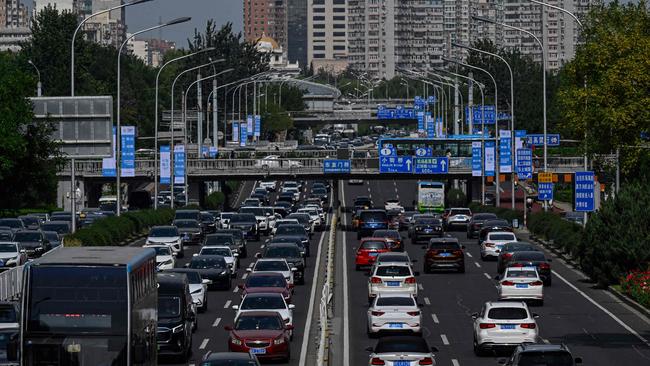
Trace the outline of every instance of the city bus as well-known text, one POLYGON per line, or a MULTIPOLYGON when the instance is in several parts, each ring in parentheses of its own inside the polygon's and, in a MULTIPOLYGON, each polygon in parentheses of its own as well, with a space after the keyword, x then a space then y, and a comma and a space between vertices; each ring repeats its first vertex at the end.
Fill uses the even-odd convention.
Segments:
POLYGON ((444 211, 445 201, 445 184, 438 182, 418 182, 418 197, 417 208, 420 213, 433 212, 441 213, 444 211))
POLYGON ((157 290, 155 253, 153 249, 122 247, 63 247, 24 266, 21 305, 21 330, 19 339, 12 340, 8 348, 8 358, 24 366, 49 365, 67 365, 86 366, 97 365, 152 366, 157 364, 157 290))

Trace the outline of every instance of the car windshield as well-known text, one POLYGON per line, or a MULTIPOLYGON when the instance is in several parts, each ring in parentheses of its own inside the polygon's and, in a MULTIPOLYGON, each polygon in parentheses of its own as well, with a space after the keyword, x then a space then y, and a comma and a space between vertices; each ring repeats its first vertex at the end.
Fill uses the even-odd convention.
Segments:
POLYGON ((230 219, 231 224, 232 223, 242 222, 249 223, 255 223, 256 221, 255 215, 249 214, 234 214, 230 219))
POLYGON ((364 241, 361 245, 361 249, 385 249, 387 244, 383 241, 378 241, 366 240, 368 241, 364 241))
POLYGON ((518 365, 523 366, 573 366, 574 364, 573 359, 570 353, 561 351, 542 352, 534 351, 527 351, 519 354, 519 358, 518 365))
POLYGON ((226 248, 211 248, 207 247, 202 249, 201 248, 200 254, 203 255, 217 255, 227 257, 232 257, 232 254, 230 250, 226 248))
POLYGON ((394 230, 378 230, 373 233, 374 238, 375 237, 383 237, 395 239, 400 239, 401 237, 400 233, 398 231, 394 230))
POLYGON ((288 224, 284 224, 277 228, 276 232, 276 236, 285 235, 305 235, 305 230, 303 226, 302 225, 288 224))
POLYGON ((314 188, 312 191, 313 194, 322 195, 328 194, 325 188, 314 188))
POLYGON ((280 274, 277 276, 249 276, 246 283, 246 287, 286 287, 286 281, 284 277, 280 274))
POLYGON ((500 233, 498 234, 489 234, 488 238, 490 239, 488 240, 507 241, 512 241, 516 240, 516 238, 514 234, 506 233, 500 233))
POLYGON ((16 244, 6 243, 0 243, 0 253, 13 253, 18 252, 18 250, 16 244))
POLYGON ((471 211, 468 209, 452 209, 450 212, 450 216, 457 215, 471 215, 471 211))
POLYGON ((59 223, 61 224, 50 223, 46 223, 41 225, 41 229, 43 230, 50 231, 54 231, 60 234, 67 234, 70 230, 70 226, 67 224, 59 223))
POLYGON ((513 256, 513 260, 517 261, 521 260, 522 261, 544 261, 546 260, 544 254, 541 252, 516 252, 513 256))
POLYGON ((405 255, 397 255, 382 253, 377 259, 377 261, 388 262, 409 262, 409 258, 405 255))
POLYGON ((13 323, 18 322, 15 308, 11 305, 7 306, 0 306, 0 323, 13 323))
POLYGON ((428 225, 439 225, 441 224, 441 220, 432 218, 419 218, 415 220, 415 224, 428 225))
POLYGON ((180 316, 180 297, 158 296, 158 318, 172 318, 180 316))
POLYGON ((208 235, 205 239, 204 245, 229 245, 234 242, 233 236, 229 235, 208 235))
POLYGON ((478 220, 490 220, 495 219, 498 217, 494 214, 488 213, 480 213, 474 215, 473 218, 475 221, 478 220))
POLYGON ((410 269, 406 266, 379 266, 376 270, 375 275, 380 276, 410 276, 411 274, 410 269))
POLYGON ((0 226, 4 226, 12 228, 19 228, 23 227, 22 223, 20 220, 16 219, 0 219, 0 226))
POLYGON ((534 245, 527 243, 508 243, 502 248, 502 252, 505 251, 536 251, 537 249, 534 245))
POLYGON ((492 319, 505 320, 513 320, 528 319, 528 314, 526 309, 517 307, 510 308, 504 307, 494 308, 490 309, 488 314, 488 318, 492 319))
POLYGON ((198 258, 194 257, 190 263, 190 268, 197 269, 225 269, 226 265, 224 258, 198 258))
POLYGON ((384 341, 380 340, 377 344, 374 351, 376 353, 398 353, 402 354, 415 353, 429 353, 431 352, 425 340, 421 338, 420 339, 411 338, 407 339, 409 340, 399 341, 392 339, 390 341, 384 341))
POLYGON ((40 241, 42 238, 42 234, 39 232, 18 232, 14 234, 14 236, 13 240, 17 242, 23 242, 40 241))
POLYGON ((176 227, 160 227, 156 228, 153 228, 150 230, 149 237, 172 237, 179 236, 178 231, 176 227))
POLYGON ((383 222, 387 220, 387 216, 385 212, 381 211, 363 211, 365 212, 361 212, 360 218, 362 221, 369 222, 383 222))
POLYGON ((246 310, 273 309, 286 309, 286 307, 282 297, 280 295, 276 296, 262 296, 248 295, 243 301, 241 305, 241 309, 246 310))
POLYGON ((0 240, 7 241, 11 240, 13 237, 13 232, 9 231, 0 231, 0 240))
POLYGON ((202 279, 199 273, 195 271, 182 271, 177 272, 171 271, 169 272, 176 273, 181 273, 186 275, 188 279, 190 284, 200 284, 202 283, 202 279))
POLYGON ((183 219, 194 220, 198 218, 200 214, 198 212, 194 211, 176 211, 175 218, 176 220, 183 219))
POLYGON ((49 232, 43 232, 43 234, 48 241, 58 241, 60 240, 59 235, 55 232, 51 232, 51 231, 49 232))
POLYGON ((429 249, 438 250, 457 250, 461 249, 459 243, 455 242, 446 242, 434 241, 430 243, 429 248, 429 249))
POLYGON ((221 213, 221 217, 222 221, 224 219, 228 220, 235 214, 233 213, 221 213))
POLYGON ((215 221, 215 217, 211 214, 207 213, 201 213, 201 220, 205 222, 213 222, 215 221))
POLYGON ((286 262, 277 260, 278 261, 258 261, 255 266, 255 270, 258 271, 289 271, 289 269, 286 262))
POLYGON ((298 248, 294 246, 279 246, 275 247, 267 247, 264 257, 273 258, 295 258, 300 257, 300 252, 298 248))
POLYGON ((266 211, 268 211, 264 208, 260 207, 244 207, 240 209, 240 213, 245 214, 245 213, 252 214, 256 216, 265 216, 266 211))
POLYGON ((198 221, 194 220, 176 220, 175 222, 174 220, 174 225, 178 228, 199 228, 199 224, 198 221))
POLYGON ((281 320, 278 316, 240 316, 237 321, 235 325, 235 330, 282 330, 284 327, 281 320))
POLYGON ((537 275, 536 271, 528 270, 508 269, 506 277, 513 278, 535 278, 538 276, 537 275))
POLYGON ((414 306, 415 302, 413 298, 407 297, 379 297, 376 302, 376 306, 414 306))
POLYGON ((148 247, 153 249, 156 251, 156 255, 159 256, 170 256, 171 254, 170 248, 166 246, 165 247, 159 246, 161 247, 148 247))

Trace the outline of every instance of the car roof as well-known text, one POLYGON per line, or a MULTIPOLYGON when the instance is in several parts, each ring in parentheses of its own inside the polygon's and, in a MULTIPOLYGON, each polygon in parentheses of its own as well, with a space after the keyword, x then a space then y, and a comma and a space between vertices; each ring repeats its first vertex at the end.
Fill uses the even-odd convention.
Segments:
POLYGON ((443 237, 441 238, 431 238, 429 242, 430 244, 437 243, 435 244, 450 243, 459 243, 459 241, 457 238, 453 237, 443 237))
POLYGON ((230 250, 232 249, 228 246, 220 245, 204 245, 201 249, 201 250, 206 248, 215 249, 225 249, 230 250))
POLYGON ((378 241, 387 242, 387 239, 383 237, 366 237, 361 239, 360 243, 362 243, 366 241, 378 241))
POLYGON ((261 258, 257 259, 256 263, 262 261, 282 261, 286 262, 286 259, 284 258, 261 258))
POLYGON ((377 297, 386 298, 400 297, 401 298, 414 298, 412 294, 405 292, 385 293, 378 292, 377 297))
POLYGON ((510 267, 506 268, 507 273, 508 272, 513 271, 520 271, 524 270, 533 271, 537 271, 536 267, 530 266, 527 266, 523 267, 510 267))
POLYGON ((248 278, 261 276, 266 277, 282 277, 284 280, 284 276, 282 273, 273 271, 261 271, 259 272, 251 272, 248 277, 248 278))
POLYGON ((239 317, 248 316, 271 316, 278 317, 280 316, 278 312, 274 311, 246 311, 248 312, 244 312, 240 313, 239 317))
POLYGON ((508 231, 492 231, 487 234, 489 236, 493 235, 503 234, 516 235, 512 232, 508 231))
POLYGON ((277 292, 267 293, 261 292, 259 293, 247 293, 244 297, 244 298, 249 297, 263 297, 267 298, 272 297, 283 297, 283 295, 281 293, 277 292))
POLYGON ((567 346, 563 344, 521 344, 521 352, 552 352, 563 351, 570 352, 567 346))
POLYGON ((392 267, 398 266, 411 268, 411 267, 410 263, 406 262, 383 262, 381 263, 376 263, 376 267, 383 267, 394 266, 392 267))
POLYGON ((494 302, 488 302, 486 303, 486 307, 491 308, 526 308, 527 310, 527 306, 524 302, 518 301, 520 302, 514 301, 498 301, 494 302))
POLYGON ((203 361, 233 360, 240 360, 244 361, 249 360, 255 360, 255 356, 248 353, 238 352, 218 352, 214 353, 211 353, 206 356, 203 361))
POLYGON ((275 242, 277 243, 269 243, 266 247, 267 249, 271 247, 287 247, 298 248, 298 246, 294 243, 290 243, 282 242, 284 243, 279 243, 275 242))

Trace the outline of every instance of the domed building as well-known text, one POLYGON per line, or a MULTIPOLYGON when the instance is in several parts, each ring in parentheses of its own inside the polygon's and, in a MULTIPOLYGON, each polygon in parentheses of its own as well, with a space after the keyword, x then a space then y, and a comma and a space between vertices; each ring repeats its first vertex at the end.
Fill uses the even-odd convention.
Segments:
POLYGON ((282 47, 272 38, 264 34, 256 41, 256 48, 258 52, 270 54, 269 65, 271 69, 296 75, 300 73, 300 69, 298 63, 289 63, 282 47))

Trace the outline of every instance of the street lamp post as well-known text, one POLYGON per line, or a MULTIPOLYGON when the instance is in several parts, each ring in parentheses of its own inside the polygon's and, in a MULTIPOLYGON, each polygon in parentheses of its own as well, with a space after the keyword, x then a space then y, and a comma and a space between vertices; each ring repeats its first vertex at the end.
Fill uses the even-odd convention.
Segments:
POLYGON ((180 17, 164 23, 138 31, 132 34, 123 41, 118 51, 117 64, 117 110, 116 147, 116 177, 117 189, 116 187, 117 196, 116 215, 121 216, 121 97, 121 54, 125 45, 133 38, 138 35, 150 31, 172 25, 183 23, 191 20, 191 17, 180 17))
POLYGON ((37 87, 37 97, 41 97, 42 95, 42 86, 40 70, 38 68, 32 61, 33 60, 28 60, 28 63, 36 70, 38 78, 37 87))
POLYGON ((86 22, 91 19, 99 15, 119 9, 134 5, 152 1, 154 0, 135 0, 130 2, 112 7, 104 10, 99 11, 88 16, 83 19, 78 25, 73 34, 71 45, 71 80, 70 78, 71 86, 71 96, 75 96, 75 54, 74 49, 75 41, 77 33, 86 22))
POLYGON ((159 188, 158 175, 159 173, 158 168, 159 164, 158 137, 159 115, 159 79, 161 74, 165 67, 172 63, 191 57, 198 54, 214 50, 214 47, 209 47, 190 54, 181 56, 168 61, 160 67, 156 76, 155 87, 155 125, 154 148, 155 165, 154 166, 154 208, 158 209, 158 194, 159 188))
POLYGON ((511 111, 510 122, 510 126, 512 138, 512 142, 511 146, 514 153, 515 158, 512 162, 512 167, 513 173, 511 187, 513 193, 511 201, 512 209, 515 210, 514 182, 515 166, 516 153, 514 125, 515 118, 514 109, 514 81, 512 69, 507 60, 500 55, 479 49, 466 45, 460 44, 452 41, 452 46, 455 47, 463 48, 477 52, 495 57, 502 61, 507 67, 509 71, 510 79, 510 107, 511 111))
MULTIPOLYGON (((476 16, 472 16, 473 19, 480 21, 502 26, 511 29, 519 31, 532 37, 538 44, 541 50, 542 60, 543 80, 543 136, 544 134, 543 149, 544 171, 547 172, 547 108, 546 85, 546 70, 547 68, 546 51, 543 44, 540 39, 531 32, 522 28, 513 26, 505 23, 495 21, 491 19, 476 16)), ((547 210, 548 206, 545 201, 544 209, 547 210)))
POLYGON ((175 177, 174 174, 174 137, 174 92, 176 83, 180 78, 182 76, 189 72, 217 63, 226 61, 224 59, 220 59, 218 60, 214 60, 207 63, 190 68, 185 70, 181 72, 177 75, 172 83, 171 90, 171 105, 170 128, 170 174, 172 197, 170 205, 171 208, 175 208, 174 207, 175 196, 173 190, 175 177))

